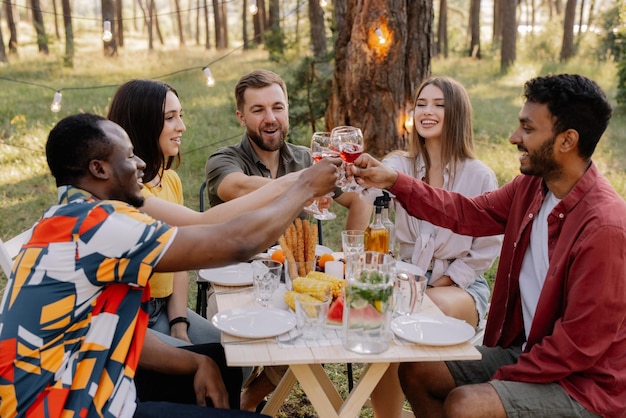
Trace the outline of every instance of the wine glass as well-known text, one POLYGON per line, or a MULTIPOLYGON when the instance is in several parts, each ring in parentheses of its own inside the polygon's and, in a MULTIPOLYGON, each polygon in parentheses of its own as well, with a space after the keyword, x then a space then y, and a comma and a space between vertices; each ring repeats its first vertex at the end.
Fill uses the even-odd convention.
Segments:
MULTIPOLYGON (((339 153, 331 148, 331 137, 330 132, 315 132, 312 137, 311 144, 311 152, 314 162, 319 162, 322 158, 331 157, 339 157, 339 153)), ((304 208, 313 214, 314 218, 322 220, 330 220, 334 219, 338 216, 326 208, 320 210, 318 206, 317 200, 314 200, 312 204, 304 208)), ((325 197, 330 198, 335 194, 331 192, 325 195, 325 197)))
POLYGON ((363 135, 360 129, 352 126, 341 126, 334 128, 331 132, 331 139, 333 144, 333 148, 339 151, 339 155, 344 162, 343 172, 339 177, 338 184, 345 193, 350 191, 355 192, 361 191, 362 187, 357 184, 354 179, 348 180, 345 174, 349 169, 349 165, 353 163, 363 152, 363 135))

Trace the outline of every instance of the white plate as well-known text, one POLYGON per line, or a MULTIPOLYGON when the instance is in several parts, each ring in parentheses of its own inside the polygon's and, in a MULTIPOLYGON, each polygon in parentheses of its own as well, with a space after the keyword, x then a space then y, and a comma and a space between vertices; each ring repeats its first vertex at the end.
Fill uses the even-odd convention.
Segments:
MULTIPOLYGON (((318 256, 324 254, 332 254, 333 250, 328 247, 321 245, 317 244, 316 247, 315 254, 318 256)), ((270 255, 277 249, 280 248, 280 245, 274 245, 268 249, 267 253, 270 255)))
POLYGON ((244 286, 252 284, 252 268, 251 263, 240 263, 219 268, 203 269, 199 271, 199 276, 204 279, 212 283, 225 286, 244 286))
POLYGON ((469 340, 475 333, 474 328, 464 321, 442 315, 434 315, 418 313, 410 315, 398 317, 392 320, 391 327, 392 331, 398 336, 409 341, 426 345, 439 346, 455 345, 469 340))
POLYGON ((396 269, 401 269, 406 270, 414 274, 415 275, 423 275, 423 273, 420 268, 410 263, 405 262, 401 261, 396 261, 396 269))
POLYGON ((296 317, 288 311, 269 307, 247 307, 245 308, 237 308, 215 314, 211 320, 212 324, 222 331, 235 336, 249 338, 266 338, 276 336, 289 331, 296 325, 296 317))

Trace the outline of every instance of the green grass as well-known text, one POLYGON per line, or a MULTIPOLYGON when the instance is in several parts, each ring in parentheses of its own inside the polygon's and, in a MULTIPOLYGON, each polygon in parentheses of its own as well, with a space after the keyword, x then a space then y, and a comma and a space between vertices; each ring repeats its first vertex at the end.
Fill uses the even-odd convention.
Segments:
MULTIPOLYGON (((104 114, 116 86, 131 78, 153 78, 185 68, 196 68, 162 79, 174 86, 181 97, 188 129, 184 136, 182 165, 179 170, 185 189, 186 206, 198 209, 197 191, 204 177, 204 165, 207 157, 219 147, 239 141, 242 130, 235 118, 233 91, 237 79, 249 70, 262 67, 274 70, 289 78, 289 68, 295 68, 297 64, 269 62, 264 51, 236 52, 212 65, 211 69, 218 82, 214 88, 206 88, 200 68, 224 54, 193 47, 166 49, 149 53, 140 48, 121 50, 119 58, 103 59, 99 51, 79 51, 73 71, 61 66, 61 52, 56 44, 48 58, 25 52, 0 69, 0 77, 9 77, 50 86, 52 90, 30 85, 0 80, 0 212, 0 238, 6 239, 31 226, 40 216, 44 209, 56 202, 55 188, 45 163, 44 146, 48 131, 61 117, 83 111, 104 114), (63 110, 57 114, 50 112, 49 107, 54 91, 59 88, 63 89, 63 110), (95 89, 84 87, 105 86, 95 89)), ((433 62, 433 74, 451 75, 465 85, 474 105, 474 123, 478 156, 495 171, 501 184, 509 180, 518 173, 517 151, 507 140, 517 123, 517 114, 522 103, 521 94, 523 81, 534 76, 551 72, 574 72, 587 75, 597 80, 610 96, 614 97, 616 81, 614 65, 577 59, 575 64, 562 65, 519 61, 509 74, 501 75, 497 63, 460 58, 433 62)), ((624 175, 626 118, 622 109, 616 109, 615 115, 594 159, 621 195, 626 196, 626 179, 624 175)), ((337 220, 324 222, 324 244, 335 249, 340 248, 340 233, 345 222, 345 210, 334 203, 331 209, 340 215, 337 220)), ((298 387, 291 395, 282 413, 286 417, 302 417, 315 416, 298 387)), ((328 368, 335 381, 340 383, 345 394, 345 365, 328 368)), ((194 274, 190 273, 190 306, 195 302, 194 274)), ((360 416, 371 417, 371 411, 366 407, 360 416)), ((7 280, 0 274, 0 290, 7 280)), ((493 269, 487 274, 492 280, 493 269)))

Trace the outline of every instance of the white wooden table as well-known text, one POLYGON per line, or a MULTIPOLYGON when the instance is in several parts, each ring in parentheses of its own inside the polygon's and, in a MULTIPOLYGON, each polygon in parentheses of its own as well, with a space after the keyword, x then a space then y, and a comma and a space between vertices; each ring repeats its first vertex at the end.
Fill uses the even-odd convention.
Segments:
MULTIPOLYGON (((360 354, 347 350, 341 345, 314 347, 282 347, 273 339, 265 339, 254 343, 240 344, 228 344, 229 341, 246 340, 222 332, 222 337, 227 361, 230 366, 255 366, 288 365, 289 369, 281 381, 263 410, 264 414, 275 416, 297 380, 320 417, 329 418, 355 418, 386 370, 391 363, 413 361, 471 360, 480 358, 479 352, 468 342, 452 346, 429 346, 414 344, 397 344, 392 341, 390 348, 381 354, 360 354), (365 370, 346 399, 342 399, 334 385, 322 367, 326 363, 366 363, 365 370)), ((235 293, 215 294, 219 312, 238 307, 255 305, 251 290, 235 293)), ((439 309, 425 296, 422 312, 440 313, 439 309)), ((232 288, 214 285, 216 292, 232 288)))

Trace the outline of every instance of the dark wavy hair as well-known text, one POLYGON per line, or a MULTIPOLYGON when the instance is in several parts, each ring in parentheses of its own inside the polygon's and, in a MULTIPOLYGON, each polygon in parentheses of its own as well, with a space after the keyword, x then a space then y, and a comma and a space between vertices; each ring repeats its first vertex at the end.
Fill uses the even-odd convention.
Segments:
POLYGON ((159 145, 159 138, 164 125, 164 109, 167 92, 171 91, 178 97, 176 90, 168 84, 161 81, 146 79, 134 79, 125 83, 118 88, 111 102, 108 113, 107 118, 121 126, 128 134, 134 147, 135 154, 145 161, 144 180, 147 183, 162 173, 163 169, 177 168, 181 161, 180 153, 175 156, 169 157, 166 161, 159 145))
POLYGON ((537 77, 526 82, 524 86, 524 98, 529 102, 541 104, 546 104, 551 114, 555 119, 553 131, 555 135, 570 129, 576 130, 579 134, 578 149, 579 155, 586 160, 590 159, 595 149, 597 144, 607 127, 612 114, 612 108, 604 92, 595 82, 581 75, 569 74, 560 74, 537 77))
POLYGON ((107 120, 101 116, 85 113, 66 117, 57 123, 49 133, 46 145, 46 153, 47 161, 51 174, 55 177, 57 186, 72 184, 78 179, 82 178, 88 174, 90 160, 107 160, 113 149, 111 142, 101 127, 100 122, 107 120))

